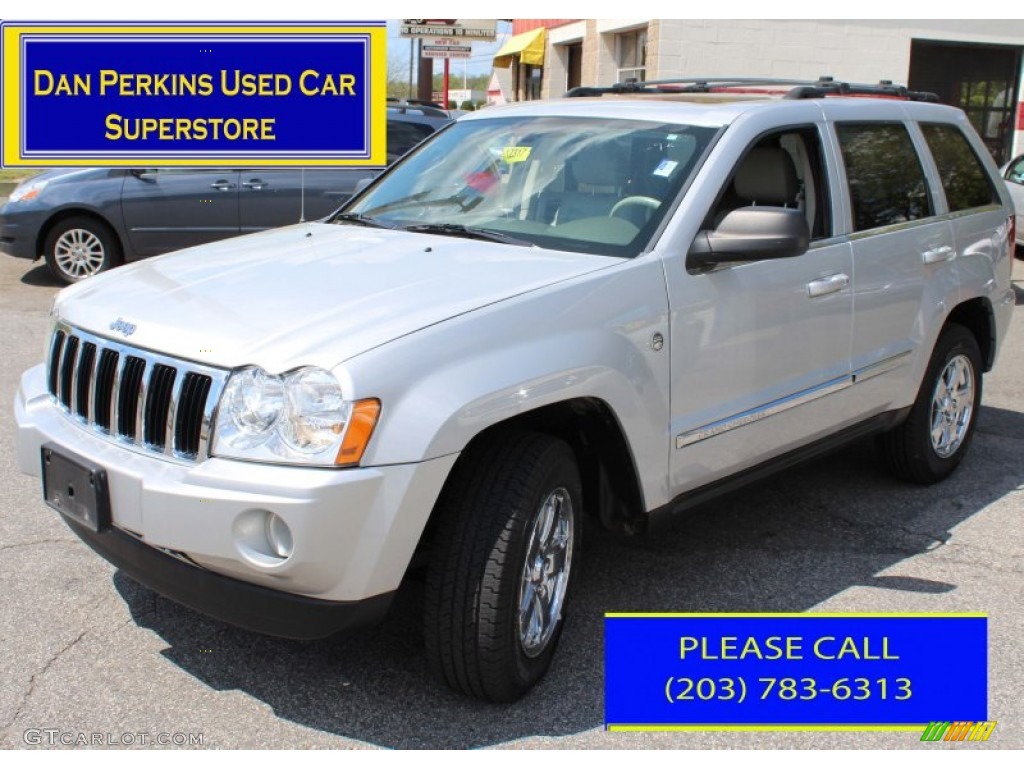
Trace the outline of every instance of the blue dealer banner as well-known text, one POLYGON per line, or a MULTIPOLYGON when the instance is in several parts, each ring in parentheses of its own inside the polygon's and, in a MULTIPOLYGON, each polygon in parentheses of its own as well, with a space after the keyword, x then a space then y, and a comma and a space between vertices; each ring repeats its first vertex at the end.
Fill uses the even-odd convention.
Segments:
POLYGON ((222 165, 226 162, 267 165, 386 165, 386 29, 382 21, 341 24, 145 25, 25 24, 4 22, 1 30, 3 70, 2 129, 3 165, 222 165))
POLYGON ((987 618, 982 614, 873 615, 851 614, 608 614, 605 619, 605 719, 609 730, 682 726, 922 726, 932 721, 987 721, 987 618))

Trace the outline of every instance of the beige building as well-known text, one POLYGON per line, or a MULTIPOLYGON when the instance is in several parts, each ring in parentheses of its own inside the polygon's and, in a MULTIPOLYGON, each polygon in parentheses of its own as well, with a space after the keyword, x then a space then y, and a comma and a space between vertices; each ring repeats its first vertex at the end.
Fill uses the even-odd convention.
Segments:
POLYGON ((544 37, 543 62, 523 64, 513 51, 501 60, 512 72, 517 99, 559 97, 575 85, 607 85, 628 79, 651 80, 688 76, 774 77, 815 79, 824 74, 850 82, 872 83, 884 79, 937 93, 942 101, 965 109, 998 161, 1024 152, 1024 114, 1019 114, 1024 20, 720 20, 632 19, 542 20, 515 20, 511 50, 517 39, 535 47, 539 29, 544 37))

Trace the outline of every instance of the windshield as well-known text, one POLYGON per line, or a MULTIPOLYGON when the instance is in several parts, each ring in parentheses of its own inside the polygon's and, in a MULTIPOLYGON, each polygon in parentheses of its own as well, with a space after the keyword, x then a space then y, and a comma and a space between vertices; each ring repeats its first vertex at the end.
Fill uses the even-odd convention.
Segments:
POLYGON ((573 117, 510 117, 457 122, 425 144, 393 169, 359 200, 348 206, 336 220, 460 237, 476 237, 522 245, 632 258, 643 251, 717 129, 639 121, 573 117))

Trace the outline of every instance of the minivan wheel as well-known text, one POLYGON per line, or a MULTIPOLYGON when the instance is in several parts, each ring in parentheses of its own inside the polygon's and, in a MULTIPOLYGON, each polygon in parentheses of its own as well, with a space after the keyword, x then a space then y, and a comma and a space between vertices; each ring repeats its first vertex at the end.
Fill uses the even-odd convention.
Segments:
POLYGON ((58 280, 66 284, 75 283, 116 266, 120 262, 121 251, 116 235, 108 226, 95 218, 84 216, 75 216, 60 221, 48 232, 44 245, 44 255, 49 272, 58 280))
POLYGON ((916 400, 906 421, 880 438, 884 458, 893 472, 902 479, 922 484, 936 483, 953 472, 965 455, 973 435, 982 393, 981 354, 974 334, 958 324, 949 324, 942 332, 937 342, 916 400))
POLYGON ((565 442, 536 432, 507 432, 472 448, 460 461, 439 502, 440 519, 433 540, 433 555, 427 578, 424 617, 427 658, 434 673, 450 687, 469 696, 494 702, 510 702, 520 697, 544 676, 556 649, 574 576, 578 569, 582 487, 573 451, 565 442))

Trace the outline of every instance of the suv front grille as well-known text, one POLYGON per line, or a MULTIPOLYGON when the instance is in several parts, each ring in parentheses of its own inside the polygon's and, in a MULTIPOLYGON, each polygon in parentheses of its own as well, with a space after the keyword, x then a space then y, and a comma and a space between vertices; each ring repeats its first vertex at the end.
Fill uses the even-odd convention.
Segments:
POLYGON ((52 398, 70 418, 121 444, 149 453, 192 462, 207 456, 212 415, 228 372, 130 347, 59 323, 51 341, 47 375, 48 387, 52 398))

